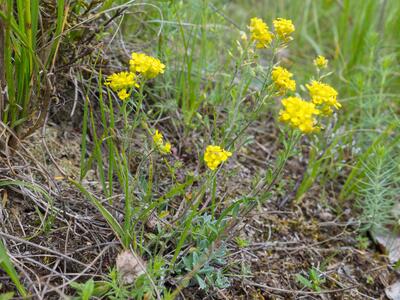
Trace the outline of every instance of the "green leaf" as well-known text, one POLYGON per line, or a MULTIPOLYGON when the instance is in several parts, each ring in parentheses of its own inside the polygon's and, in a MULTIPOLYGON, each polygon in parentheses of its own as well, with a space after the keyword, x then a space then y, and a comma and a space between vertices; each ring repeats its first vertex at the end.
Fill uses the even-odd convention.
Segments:
POLYGON ((319 276, 316 270, 314 268, 310 270, 309 273, 310 280, 313 282, 318 282, 319 280, 319 276))
POLYGON ((207 285, 206 283, 200 276, 196 275, 195 277, 199 285, 199 288, 203 290, 207 289, 207 285))
POLYGON ((14 298, 14 292, 9 292, 1 294, 0 295, 0 300, 9 300, 14 298))
POLYGON ((296 274, 296 281, 303 285, 303 286, 307 287, 311 289, 313 288, 313 284, 306 278, 300 274, 296 274))
POLYGON ((83 288, 82 295, 82 300, 89 300, 93 293, 94 289, 94 283, 93 279, 89 279, 85 284, 83 288))
POLYGON ((78 291, 81 291, 83 288, 83 284, 75 282, 71 282, 70 285, 72 288, 78 291))

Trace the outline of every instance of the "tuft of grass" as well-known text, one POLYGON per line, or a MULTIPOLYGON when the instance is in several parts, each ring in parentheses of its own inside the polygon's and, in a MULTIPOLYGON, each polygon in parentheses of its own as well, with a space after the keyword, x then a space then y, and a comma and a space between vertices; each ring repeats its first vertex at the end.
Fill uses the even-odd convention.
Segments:
MULTIPOLYGON (((0 8, 0 29, 4 37, 4 60, 0 62, 1 78, 5 79, 1 86, 2 96, 0 106, 0 120, 16 133, 17 138, 22 139, 30 135, 43 125, 51 102, 53 84, 49 78, 49 72, 53 71, 63 29, 68 11, 68 5, 64 6, 64 0, 56 1, 57 12, 54 27, 47 31, 39 30, 40 10, 40 1, 20 0, 6 0, 0 8), (46 47, 40 47, 39 41, 51 39, 46 47)), ((15 146, 17 141, 11 136, 10 145, 15 146)))

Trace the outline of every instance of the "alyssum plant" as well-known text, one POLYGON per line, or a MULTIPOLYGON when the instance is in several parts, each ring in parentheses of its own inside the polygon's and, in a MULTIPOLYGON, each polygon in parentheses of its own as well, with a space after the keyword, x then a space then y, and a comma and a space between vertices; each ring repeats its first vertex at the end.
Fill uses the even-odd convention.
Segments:
MULTIPOLYGON (((326 77, 323 72, 329 62, 322 55, 314 60, 318 75, 306 85, 309 93, 309 100, 302 99, 296 91, 296 83, 291 72, 275 61, 278 51, 289 45, 295 28, 291 21, 279 18, 273 21, 274 33, 261 18, 252 18, 249 26, 250 38, 243 32, 236 63, 245 74, 253 74, 253 78, 248 78, 233 92, 234 84, 227 86, 227 95, 232 95, 232 110, 239 112, 228 117, 225 133, 215 138, 214 143, 203 146, 204 152, 203 160, 206 167, 200 175, 186 174, 183 179, 177 180, 176 173, 179 163, 171 164, 173 146, 157 128, 151 127, 152 121, 146 110, 146 96, 151 92, 147 82, 152 81, 169 69, 159 60, 143 53, 133 53, 127 70, 103 78, 100 72, 98 83, 101 130, 97 126, 92 102, 87 96, 85 103, 82 142, 81 174, 79 180, 70 178, 70 182, 79 188, 104 217, 120 241, 123 248, 147 261, 141 263, 143 270, 137 277, 132 289, 127 293, 132 297, 173 299, 180 290, 195 280, 201 288, 223 287, 230 283, 223 269, 224 243, 233 237, 240 220, 252 212, 255 207, 269 199, 274 186, 280 179, 287 160, 296 153, 296 146, 304 134, 322 140, 324 123, 329 122, 329 117, 341 106, 337 99, 337 91, 322 80, 326 77), (283 147, 279 154, 274 168, 265 172, 265 176, 258 179, 248 195, 223 202, 219 201, 218 188, 218 177, 224 176, 224 163, 233 159, 248 128, 259 116, 266 103, 281 96, 282 107, 279 113, 278 120, 287 125, 280 137, 283 147), (98 170, 103 196, 95 196, 83 182, 88 171, 94 167, 98 170), (160 190, 156 182, 157 174, 166 170, 169 188, 160 190), (257 59, 267 47, 270 51, 269 64, 261 67, 257 59), (249 83, 255 76, 263 83, 258 91, 250 91, 249 83), (242 97, 251 92, 255 103, 249 108, 243 105, 242 97), (89 155, 86 137, 89 128, 92 133, 93 141, 89 155), (141 138, 141 148, 133 146, 132 141, 141 138), (166 289, 167 282, 175 288, 166 289), (158 271, 154 272, 155 263, 158 271)), ((232 84, 238 72, 233 72, 232 84)), ((112 293, 104 288, 102 293, 112 293)))

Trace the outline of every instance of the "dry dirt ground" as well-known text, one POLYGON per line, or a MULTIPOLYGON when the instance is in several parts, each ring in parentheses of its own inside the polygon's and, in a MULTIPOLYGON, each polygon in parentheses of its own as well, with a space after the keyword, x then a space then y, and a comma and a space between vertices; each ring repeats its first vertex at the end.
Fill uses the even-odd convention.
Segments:
MULTIPOLYGON (((281 208, 277 205, 283 198, 289 186, 291 190, 304 169, 304 161, 290 160, 282 181, 278 185, 271 200, 263 206, 258 208, 241 223, 240 236, 248 242, 246 247, 238 247, 234 240, 228 243, 229 254, 228 263, 232 281, 232 286, 224 290, 204 292, 191 285, 180 296, 187 299, 385 299, 384 289, 395 280, 396 274, 390 267, 386 258, 371 242, 366 248, 358 238, 358 227, 351 201, 346 202, 341 212, 336 210, 338 186, 333 183, 329 186, 319 187, 317 182, 301 201, 291 202, 281 208), (325 280, 319 292, 304 288, 296 280, 296 273, 306 277, 309 269, 314 266, 323 272, 325 280)), ((115 257, 122 248, 102 217, 83 196, 67 183, 64 175, 77 176, 79 172, 80 144, 81 140, 80 127, 69 124, 58 125, 49 123, 45 129, 24 142, 16 152, 3 151, 0 162, 0 177, 12 181, 34 182, 44 190, 12 185, 1 189, 1 236, 5 242, 24 283, 38 299, 58 299, 71 292, 67 285, 72 279, 83 280, 92 277, 99 278, 115 265, 115 257), (54 202, 49 205, 46 193, 54 202)), ((255 137, 253 146, 242 149, 227 165, 231 175, 219 180, 219 192, 225 196, 244 194, 249 190, 252 174, 258 170, 265 168, 269 161, 273 161, 277 146, 273 125, 257 123, 248 133, 255 137)), ((95 192, 100 189, 94 172, 84 182, 95 192)), ((5 274, 1 273, 2 291, 10 290, 11 285, 5 274)), ((185 159, 189 154, 183 149, 174 159, 185 159)))

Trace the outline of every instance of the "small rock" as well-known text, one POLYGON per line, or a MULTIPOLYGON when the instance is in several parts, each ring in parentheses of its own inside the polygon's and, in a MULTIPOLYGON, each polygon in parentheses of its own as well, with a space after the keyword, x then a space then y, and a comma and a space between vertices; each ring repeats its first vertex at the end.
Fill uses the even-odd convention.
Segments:
POLYGON ((321 220, 327 222, 325 221, 329 221, 333 220, 334 216, 329 212, 325 211, 321 213, 320 213, 319 217, 321 220))
POLYGON ((374 239, 379 245, 381 247, 383 252, 387 253, 390 263, 393 264, 400 260, 400 236, 396 235, 392 233, 371 233, 374 239))
POLYGON ((396 282, 385 289, 386 296, 390 299, 393 300, 400 300, 400 281, 396 281, 396 282))
POLYGON ((146 263, 138 255, 134 254, 129 251, 125 250, 117 256, 116 261, 116 266, 117 270, 120 275, 123 284, 132 284, 137 277, 145 273, 146 263))

